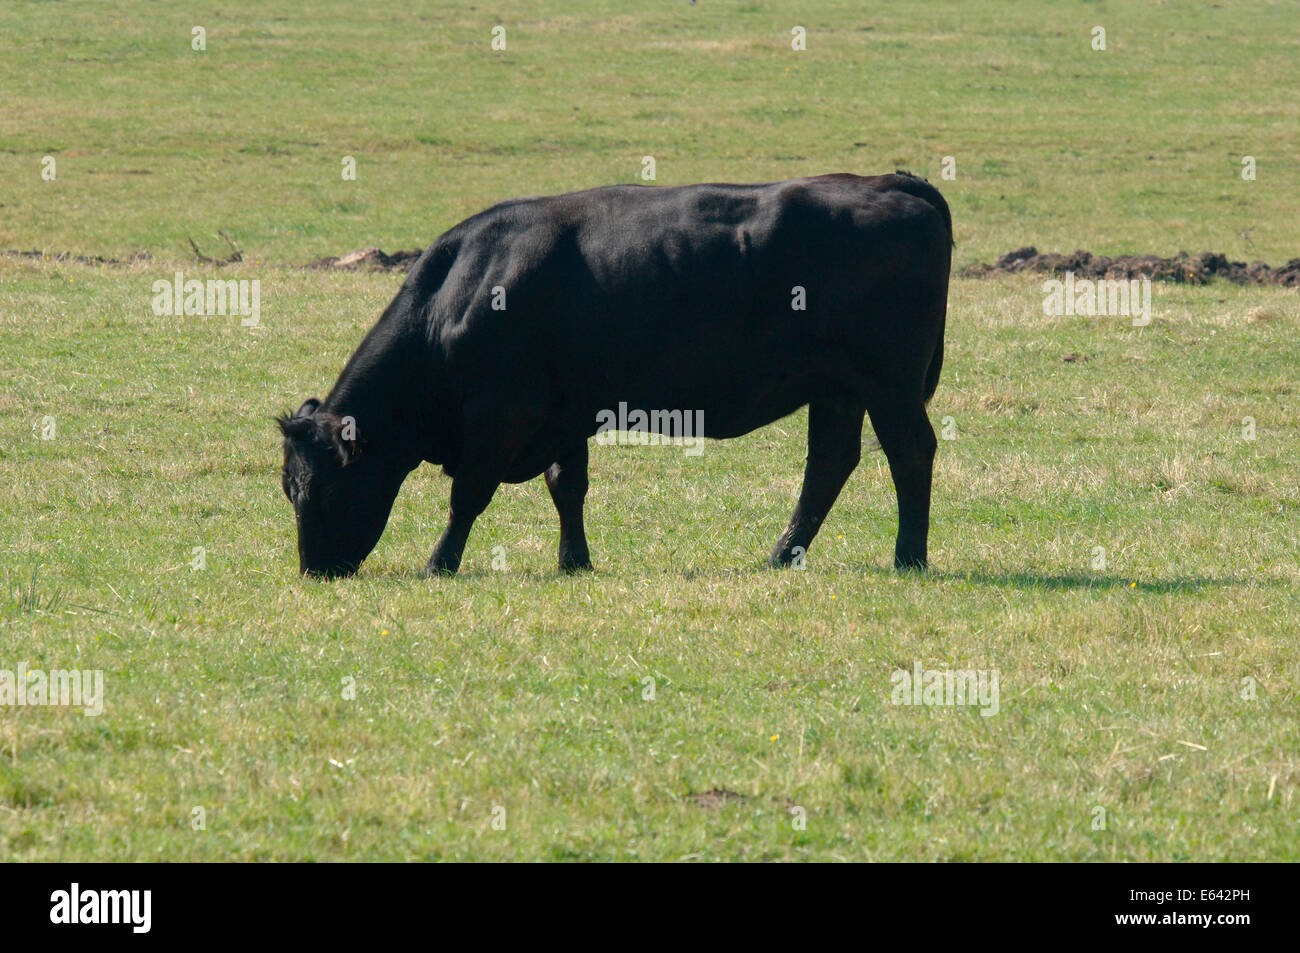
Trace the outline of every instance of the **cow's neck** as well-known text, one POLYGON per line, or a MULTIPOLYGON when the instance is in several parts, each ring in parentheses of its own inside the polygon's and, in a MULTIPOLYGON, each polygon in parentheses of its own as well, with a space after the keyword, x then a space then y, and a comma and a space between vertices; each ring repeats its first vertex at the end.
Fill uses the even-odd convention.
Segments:
POLYGON ((427 349, 416 335, 397 328, 389 321, 381 321, 369 333, 351 357, 323 405, 325 411, 355 418, 358 435, 371 447, 384 450, 394 461, 412 469, 425 457, 422 447, 428 439, 426 419, 431 402, 429 361, 425 359, 427 349))

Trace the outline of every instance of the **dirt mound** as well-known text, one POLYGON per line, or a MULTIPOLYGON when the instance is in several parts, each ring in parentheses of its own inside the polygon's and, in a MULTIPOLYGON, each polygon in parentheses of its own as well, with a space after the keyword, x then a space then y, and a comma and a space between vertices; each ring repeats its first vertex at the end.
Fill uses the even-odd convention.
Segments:
POLYGON ((1287 264, 1275 269, 1262 262, 1231 262, 1221 253, 1205 252, 1193 257, 1182 251, 1175 258, 1164 258, 1154 255, 1143 255, 1112 257, 1094 255, 1083 249, 1070 254, 1040 253, 1031 245, 1005 254, 992 264, 976 263, 959 271, 961 277, 982 277, 990 275, 1018 273, 1053 274, 1073 273, 1077 278, 1126 280, 1145 277, 1153 280, 1202 285, 1215 278, 1243 285, 1279 285, 1300 288, 1300 258, 1291 259, 1287 264))
POLYGON ((331 269, 354 270, 409 270, 422 253, 424 249, 415 249, 387 254, 377 247, 368 247, 337 257, 325 257, 309 263, 307 268, 320 270, 331 269))
POLYGON ((689 795, 688 799, 697 806, 707 808, 715 808, 730 804, 743 804, 747 799, 741 794, 723 788, 716 788, 702 793, 689 795))
MULTIPOLYGON (((1200 285, 1219 279, 1242 285, 1279 285, 1300 289, 1300 258, 1292 259, 1282 266, 1273 268, 1262 262, 1231 262, 1222 253, 1206 252, 1193 256, 1183 251, 1173 258, 1145 255, 1110 257, 1079 250, 1070 254, 1040 253, 1032 245, 1005 254, 992 264, 977 263, 960 270, 961 277, 979 277, 1010 273, 1059 274, 1072 271, 1077 278, 1126 280, 1144 277, 1154 280, 1200 285)), ((423 252, 422 248, 388 254, 376 247, 367 247, 341 256, 318 259, 306 267, 316 269, 408 271, 423 252)))
POLYGON ((69 262, 86 265, 105 265, 118 266, 152 260, 151 254, 146 251, 137 252, 126 259, 116 259, 97 256, 85 256, 68 253, 61 253, 36 250, 26 251, 10 249, 0 253, 8 257, 26 258, 56 262, 69 262))
MULTIPOLYGON (((1034 247, 1027 246, 1005 254, 992 263, 977 263, 960 270, 959 277, 976 277, 1021 273, 1056 275, 1072 272, 1076 278, 1125 280, 1145 277, 1154 280, 1200 285, 1217 278, 1241 285, 1279 285, 1300 289, 1300 258, 1294 258, 1276 269, 1262 262, 1231 262, 1222 253, 1206 252, 1193 256, 1183 251, 1173 258, 1145 255, 1110 257, 1079 250, 1069 254, 1041 253, 1034 247)), ((316 270, 335 270, 408 271, 423 253, 423 249, 400 250, 389 254, 376 247, 367 247, 336 257, 324 257, 311 262, 304 267, 316 270)), ((35 250, 11 250, 0 251, 0 255, 90 265, 120 266, 153 260, 149 252, 142 251, 122 259, 35 250)), ((207 258, 195 247, 195 254, 201 262, 221 265, 242 259, 237 249, 226 259, 207 258)))
MULTIPOLYGON (((310 269, 375 270, 408 271, 424 250, 415 249, 387 254, 376 247, 368 247, 337 257, 325 257, 309 263, 306 267, 310 269)), ((27 251, 11 249, 0 251, 1 256, 100 266, 121 266, 154 260, 148 251, 138 252, 124 259, 40 250, 27 251)), ((244 260, 236 248, 227 258, 216 259, 203 254, 191 240, 197 261, 204 264, 225 265, 244 260)))

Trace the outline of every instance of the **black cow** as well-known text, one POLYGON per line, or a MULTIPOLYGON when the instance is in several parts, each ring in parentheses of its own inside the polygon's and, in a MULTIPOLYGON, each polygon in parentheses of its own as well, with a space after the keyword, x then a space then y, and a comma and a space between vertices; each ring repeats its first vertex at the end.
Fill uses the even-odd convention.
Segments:
POLYGON ((423 461, 440 464, 452 479, 448 523, 427 564, 426 573, 455 573, 473 523, 500 485, 544 476, 560 518, 559 564, 565 570, 591 567, 582 516, 588 484, 588 440, 620 405, 649 412, 668 408, 702 418, 706 437, 740 436, 810 404, 805 481, 792 518, 770 556, 772 566, 789 565, 806 551, 859 458, 864 411, 869 416, 895 482, 899 513, 895 566, 925 567, 935 435, 924 409, 940 377, 952 239, 951 214, 938 191, 921 178, 902 173, 873 177, 838 174, 759 184, 705 184, 682 187, 617 186, 501 203, 454 226, 425 251, 380 319, 365 337, 324 402, 313 398, 279 422, 284 438, 283 488, 296 511, 301 572, 324 577, 353 573, 377 543, 404 478, 423 461))

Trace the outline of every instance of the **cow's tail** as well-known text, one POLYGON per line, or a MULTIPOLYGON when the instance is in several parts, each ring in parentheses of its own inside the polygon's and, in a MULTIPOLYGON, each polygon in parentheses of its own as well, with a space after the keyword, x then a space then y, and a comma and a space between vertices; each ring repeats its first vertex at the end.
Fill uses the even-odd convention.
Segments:
POLYGON ((941 317, 937 342, 926 374, 923 394, 924 400, 927 405, 933 396, 938 386, 943 359, 944 326, 946 321, 946 306, 945 314, 941 317))
MULTIPOLYGON (((940 192, 925 179, 901 169, 895 173, 895 188, 921 199, 929 204, 939 212, 946 230, 949 249, 955 244, 950 209, 940 192)), ((946 303, 947 273, 944 277, 944 292, 939 322, 937 343, 925 376, 924 387, 924 400, 928 403, 937 389, 943 360, 943 342, 946 318, 946 303)), ((951 268, 951 254, 945 256, 944 269, 951 268)))

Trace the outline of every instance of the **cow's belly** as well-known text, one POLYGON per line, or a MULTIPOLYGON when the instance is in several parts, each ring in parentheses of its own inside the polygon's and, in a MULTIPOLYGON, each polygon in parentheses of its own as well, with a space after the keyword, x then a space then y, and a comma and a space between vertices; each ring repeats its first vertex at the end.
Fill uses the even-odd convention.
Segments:
MULTIPOLYGON (((834 400, 863 405, 864 379, 870 372, 866 361, 852 349, 809 348, 806 342, 786 341, 756 347, 739 335, 724 340, 710 341, 675 355, 652 352, 628 355, 604 362, 610 365, 578 407, 585 422, 592 422, 592 415, 609 410, 619 413, 620 405, 649 414, 678 412, 703 418, 704 436, 721 439, 743 435, 789 414, 813 401, 834 400)), ((586 387, 580 383, 569 392, 582 394, 586 387)))
POLYGON ((728 439, 747 434, 794 412, 810 402, 821 399, 834 390, 824 382, 794 376, 767 382, 734 395, 719 394, 712 401, 694 402, 680 400, 668 389, 642 400, 612 399, 590 403, 585 409, 571 408, 549 420, 517 456, 506 476, 506 482, 519 483, 533 479, 582 442, 595 436, 602 429, 619 431, 638 430, 676 439, 687 438, 728 439))

